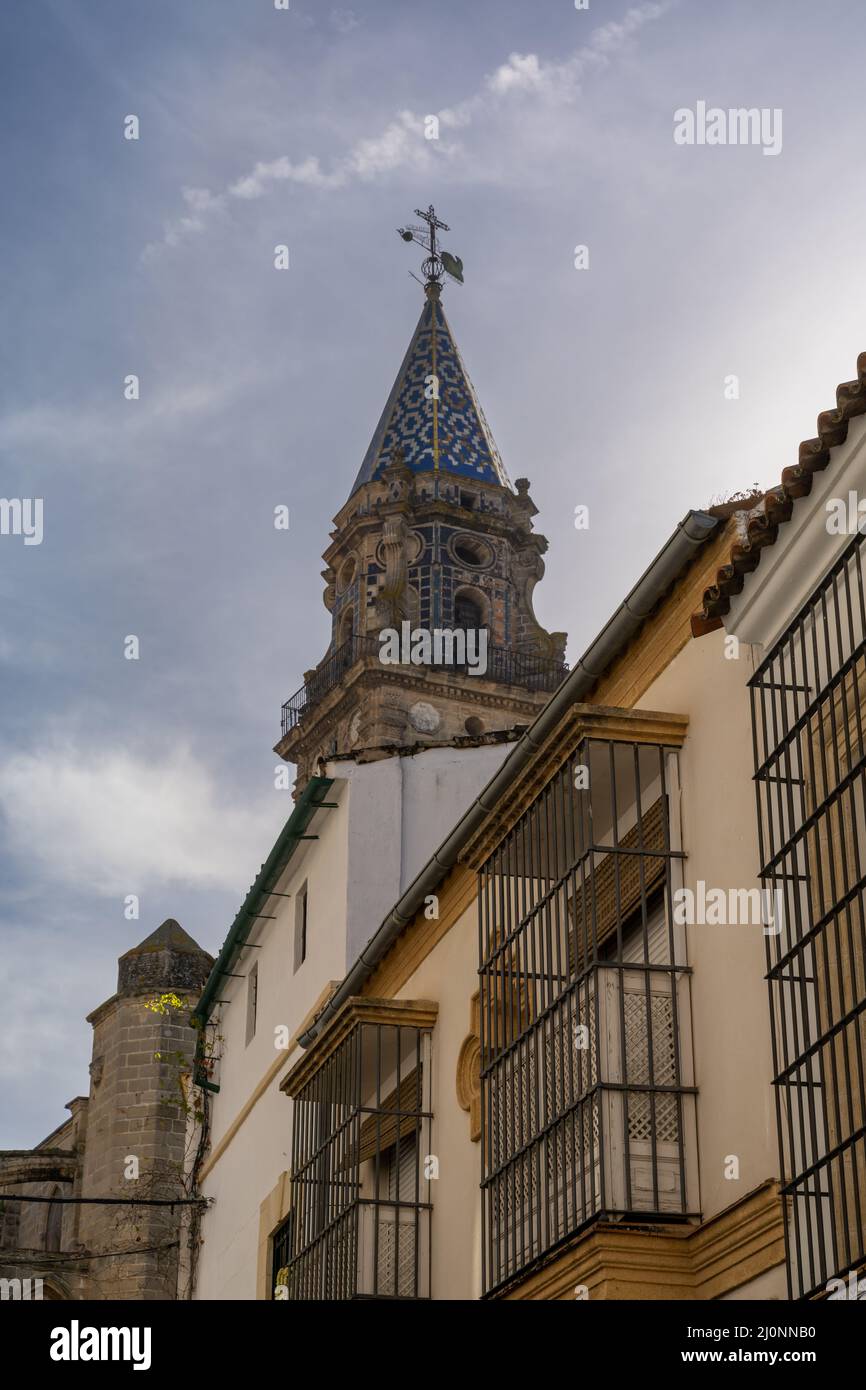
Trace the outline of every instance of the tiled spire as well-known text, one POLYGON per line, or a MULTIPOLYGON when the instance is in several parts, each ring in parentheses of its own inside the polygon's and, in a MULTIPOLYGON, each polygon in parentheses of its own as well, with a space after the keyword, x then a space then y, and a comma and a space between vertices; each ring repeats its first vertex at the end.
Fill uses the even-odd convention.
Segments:
POLYGON ((434 283, 425 286, 426 303, 350 495, 368 482, 378 481, 399 447, 412 473, 434 473, 511 487, 498 450, 448 324, 440 300, 440 285, 434 283))

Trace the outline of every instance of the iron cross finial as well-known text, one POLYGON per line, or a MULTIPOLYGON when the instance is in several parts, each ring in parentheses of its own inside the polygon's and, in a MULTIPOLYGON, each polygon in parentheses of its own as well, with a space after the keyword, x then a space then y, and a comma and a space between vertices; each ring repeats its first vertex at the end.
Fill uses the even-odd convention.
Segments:
POLYGON ((417 243, 425 251, 426 255, 421 267, 425 286, 440 285, 444 274, 448 269, 447 261, 443 261, 437 242, 437 231, 450 231, 449 226, 436 217, 435 210, 432 203, 425 212, 417 208, 414 214, 422 220, 423 226, 411 225, 397 230, 404 241, 417 243))

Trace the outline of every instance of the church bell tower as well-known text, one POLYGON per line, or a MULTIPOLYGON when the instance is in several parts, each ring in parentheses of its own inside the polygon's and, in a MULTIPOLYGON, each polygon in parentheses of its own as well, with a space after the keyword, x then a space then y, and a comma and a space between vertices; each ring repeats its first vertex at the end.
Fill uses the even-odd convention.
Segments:
POLYGON ((533 614, 532 593, 543 572, 547 541, 531 527, 536 512, 525 477, 511 485, 484 414, 463 363, 441 302, 445 278, 462 283, 462 262, 439 247, 437 232, 449 230, 430 209, 416 213, 423 224, 400 230, 402 238, 423 246, 424 303, 418 323, 346 504, 338 512, 324 558, 325 604, 331 615, 331 642, 320 664, 305 674, 303 687, 283 706, 283 734, 274 751, 298 768, 297 789, 332 757, 349 757, 362 761, 415 752, 424 747, 472 745, 518 737, 563 678, 566 634, 545 632, 533 614))

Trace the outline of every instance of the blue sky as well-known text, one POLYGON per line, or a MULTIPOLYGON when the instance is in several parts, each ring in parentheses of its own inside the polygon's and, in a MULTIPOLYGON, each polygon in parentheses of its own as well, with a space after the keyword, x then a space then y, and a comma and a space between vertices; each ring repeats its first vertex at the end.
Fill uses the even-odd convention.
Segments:
POLYGON ((280 706, 324 652, 329 631, 319 570, 331 520, 350 488, 420 310, 414 253, 393 232, 430 200, 453 229, 445 243, 464 258, 466 286, 447 290, 445 307, 511 477, 528 476, 550 548, 535 607, 544 626, 570 632, 569 657, 578 656, 689 507, 779 475, 866 347, 861 132, 866 10, 858 0, 648 3, 487 0, 339 5, 263 0, 49 0, 0 14, 0 101, 4 180, 0 260, 0 496, 44 497, 44 540, 38 547, 0 536, 0 989, 0 1146, 31 1146, 62 1120, 65 1101, 87 1089, 90 1031, 83 1016, 114 991, 116 957, 170 915, 215 951, 291 804, 273 779, 280 706), (755 147, 679 147, 672 138, 674 110, 698 103, 782 109, 783 151, 771 159, 755 147), (273 506, 291 507, 291 531, 273 530, 273 506), (275 244, 290 246, 290 271, 273 270, 275 244), (124 400, 126 374, 140 376, 141 400, 124 400), (574 531, 575 505, 590 506, 590 530, 574 531), (140 637, 140 661, 123 659, 125 635, 140 637), (124 920, 123 899, 139 894, 141 919, 124 920), (590 269, 574 270, 574 245, 589 245, 590 269), (123 140, 126 115, 139 116, 140 140, 123 140), (440 140, 423 137, 427 114, 440 115, 440 140), (740 399, 725 400, 726 375, 740 377, 740 399))

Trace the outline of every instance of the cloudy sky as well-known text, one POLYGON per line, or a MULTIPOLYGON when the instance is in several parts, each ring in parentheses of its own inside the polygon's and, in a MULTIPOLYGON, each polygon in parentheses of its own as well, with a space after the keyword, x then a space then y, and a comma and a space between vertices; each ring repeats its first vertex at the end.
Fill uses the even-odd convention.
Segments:
POLYGON ((431 200, 453 229, 445 244, 464 258, 466 286, 447 290, 445 307, 511 476, 528 475, 551 551, 535 607, 545 627, 569 630, 571 660, 583 650, 688 508, 780 475, 866 347, 862 109, 863 0, 594 1, 580 12, 571 0, 375 0, 339 5, 293 0, 287 12, 264 0, 46 0, 0 15, 3 214, 0 236, 0 495, 44 498, 43 543, 0 535, 0 1147, 30 1147, 63 1120, 65 1101, 87 1089, 90 1031, 83 1016, 114 991, 116 957, 170 914, 214 951, 291 806, 273 779, 280 707, 325 650, 328 628, 319 569, 331 518, 347 495, 421 307, 415 253, 393 231, 431 200), (673 112, 699 104, 782 111, 782 147, 677 145, 673 112), (274 531, 273 508, 290 506, 291 531, 274 531), (274 270, 274 245, 290 247, 290 270, 274 270), (126 895, 140 895, 140 920, 123 918, 126 895), (571 524, 577 504, 591 508, 588 532, 571 524), (140 400, 123 398, 127 375, 140 377, 140 400), (123 658, 128 634, 140 638, 140 660, 123 658), (139 140, 123 139, 126 116, 139 117, 139 140), (575 245, 589 246, 589 269, 574 268, 575 245), (439 140, 424 138, 427 115, 439 116, 439 140), (739 378, 739 400, 725 399, 728 376, 739 378))

